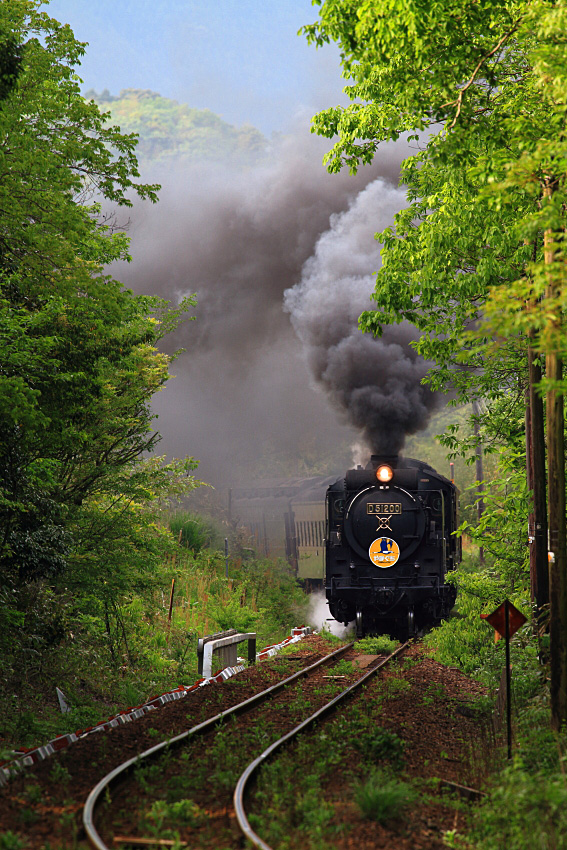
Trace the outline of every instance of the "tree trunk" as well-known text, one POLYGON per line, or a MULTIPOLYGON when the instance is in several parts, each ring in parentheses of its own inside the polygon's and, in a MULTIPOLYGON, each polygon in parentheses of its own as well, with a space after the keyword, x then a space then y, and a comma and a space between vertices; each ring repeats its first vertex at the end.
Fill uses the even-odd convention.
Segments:
MULTIPOLYGON (((566 582, 567 562, 565 524, 565 472, 564 449, 564 413, 563 396, 559 390, 552 388, 547 393, 548 480, 549 506, 549 557, 551 692, 552 725, 558 731, 567 720, 567 615, 566 582)), ((562 361, 556 353, 550 351, 546 358, 546 374, 549 381, 558 382, 562 376, 562 361)))
POLYGON ((529 516, 530 568, 532 599, 535 603, 537 621, 540 626, 549 604, 549 581, 547 531, 546 478, 544 415, 543 399, 536 389, 542 378, 540 363, 536 358, 531 344, 528 348, 528 383, 526 419, 527 474, 528 486, 532 493, 532 509, 529 516))
MULTIPOLYGON (((484 488, 484 482, 482 446, 480 442, 480 432, 478 418, 480 415, 480 404, 475 400, 472 405, 472 410, 474 418, 473 428, 476 442, 475 453, 476 456, 475 461, 477 503, 477 518, 480 523, 484 512, 484 502, 483 498, 484 488)), ((485 564, 484 549, 481 545, 479 548, 479 560, 480 564, 485 564)))
MULTIPOLYGON (((567 555, 565 517, 564 405, 562 393, 558 385, 562 378, 563 368, 559 350, 562 327, 560 310, 550 309, 547 329, 546 377, 550 384, 546 397, 547 417, 548 479, 549 578, 550 596, 550 632, 551 722, 554 729, 559 730, 567 722, 567 555)), ((553 301, 558 294, 558 286, 551 267, 554 263, 553 234, 549 229, 544 235, 544 261, 549 270, 545 302, 553 301)), ((551 183, 544 187, 544 197, 551 198, 553 190, 551 183)))

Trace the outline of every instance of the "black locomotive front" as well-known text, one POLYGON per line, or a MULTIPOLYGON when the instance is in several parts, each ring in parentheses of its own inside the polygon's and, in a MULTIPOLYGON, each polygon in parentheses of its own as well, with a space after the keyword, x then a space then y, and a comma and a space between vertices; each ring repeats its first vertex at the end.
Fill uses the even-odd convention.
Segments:
POLYGON ((452 483, 423 462, 399 457, 372 456, 367 468, 352 470, 328 488, 326 502, 326 594, 332 617, 346 624, 356 619, 357 636, 372 633, 383 633, 403 638, 437 623, 450 612, 457 593, 453 585, 445 583, 445 575, 460 561, 460 542, 453 533, 456 527, 457 490, 452 483))

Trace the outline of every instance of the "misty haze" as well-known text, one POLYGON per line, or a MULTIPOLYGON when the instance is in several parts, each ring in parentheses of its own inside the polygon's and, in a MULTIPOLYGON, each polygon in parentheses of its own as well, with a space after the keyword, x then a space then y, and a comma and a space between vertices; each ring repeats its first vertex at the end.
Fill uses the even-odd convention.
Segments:
POLYGON ((154 400, 158 431, 164 436, 158 451, 173 456, 193 455, 200 461, 199 476, 216 484, 252 472, 271 473, 258 459, 282 456, 291 467, 305 456, 335 459, 337 471, 350 461, 349 445, 362 441, 369 451, 398 451, 405 436, 426 425, 433 395, 419 384, 427 368, 407 344, 415 334, 405 326, 388 327, 379 341, 357 330, 357 316, 371 305, 369 297, 374 287, 373 273, 380 266, 380 247, 373 234, 387 226, 405 202, 399 186, 399 162, 407 152, 404 145, 391 145, 356 176, 328 174, 321 162, 326 144, 308 135, 308 126, 302 126, 270 152, 270 160, 248 169, 226 164, 175 164, 144 177, 162 182, 159 205, 134 208, 130 230, 134 261, 117 274, 136 293, 157 294, 175 303, 185 294, 197 293, 196 321, 185 323, 167 342, 169 350, 182 347, 186 350, 172 367, 175 376, 154 400))

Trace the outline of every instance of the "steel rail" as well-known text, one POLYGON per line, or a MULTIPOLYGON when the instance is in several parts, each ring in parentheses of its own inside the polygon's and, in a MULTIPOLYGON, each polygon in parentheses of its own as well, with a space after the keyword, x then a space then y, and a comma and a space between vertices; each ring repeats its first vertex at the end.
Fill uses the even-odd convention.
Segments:
POLYGON ((279 748, 292 739, 319 719, 334 710, 341 701, 349 696, 360 686, 379 670, 408 647, 408 640, 354 683, 300 724, 269 747, 258 757, 250 763, 239 779, 233 797, 233 802, 238 823, 243 833, 253 845, 263 850, 273 850, 273 848, 261 839, 251 828, 244 809, 244 795, 247 782, 254 772, 279 748))
POLYGON ((244 712, 255 705, 264 701, 296 680, 307 675, 314 670, 326 663, 345 654, 355 644, 351 642, 280 682, 275 684, 242 702, 226 710, 180 734, 158 744, 119 765, 100 780, 90 792, 83 809, 83 825, 87 839, 95 850, 110 850, 100 836, 94 824, 94 811, 102 793, 114 783, 125 773, 139 764, 144 759, 155 756, 168 747, 177 746, 191 736, 202 734, 227 717, 244 712))

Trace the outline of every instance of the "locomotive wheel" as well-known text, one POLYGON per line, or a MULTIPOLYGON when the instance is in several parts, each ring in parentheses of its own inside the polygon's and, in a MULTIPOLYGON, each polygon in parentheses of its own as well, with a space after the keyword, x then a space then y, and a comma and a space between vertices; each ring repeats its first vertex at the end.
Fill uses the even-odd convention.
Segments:
POLYGON ((407 621, 408 637, 410 638, 415 635, 415 622, 414 607, 409 607, 407 615, 407 621))
POLYGON ((364 637, 363 621, 362 616, 362 612, 359 608, 356 613, 356 636, 358 640, 364 637))

